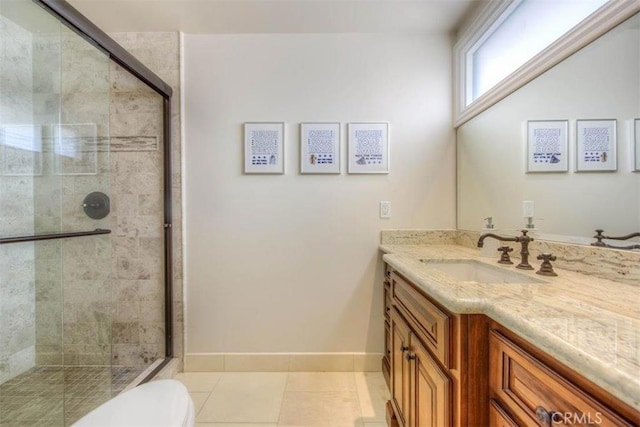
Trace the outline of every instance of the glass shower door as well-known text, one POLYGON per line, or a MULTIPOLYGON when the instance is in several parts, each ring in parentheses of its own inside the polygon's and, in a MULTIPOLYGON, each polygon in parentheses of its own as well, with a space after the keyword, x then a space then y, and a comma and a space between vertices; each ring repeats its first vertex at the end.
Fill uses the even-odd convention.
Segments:
MULTIPOLYGON (((109 125, 109 58, 30 0, 0 0, 0 237, 39 236, 44 234, 84 232, 97 229, 112 229, 115 220, 112 213, 103 218, 105 204, 110 192, 109 125)), ((81 237, 0 244, 0 425, 68 425, 112 396, 112 261, 110 235, 92 235, 81 237)))

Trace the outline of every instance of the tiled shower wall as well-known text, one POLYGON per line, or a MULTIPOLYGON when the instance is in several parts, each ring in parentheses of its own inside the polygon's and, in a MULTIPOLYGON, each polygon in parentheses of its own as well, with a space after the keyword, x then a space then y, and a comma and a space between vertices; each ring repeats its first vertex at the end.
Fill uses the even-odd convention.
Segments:
POLYGON ((111 96, 110 109, 111 139, 112 143, 111 158, 112 163, 111 186, 115 231, 111 237, 113 250, 112 263, 114 293, 115 315, 112 327, 113 357, 114 364, 128 366, 146 365, 164 356, 163 289, 164 284, 163 263, 163 202, 162 109, 162 98, 117 65, 111 63, 110 70, 111 96))
MULTIPOLYGON (((30 243, 0 246, 0 384, 34 366, 35 350, 35 315, 32 301, 35 293, 33 268, 34 262, 34 245, 30 243)), ((0 126, 10 124, 32 124, 33 101, 31 97, 33 65, 31 62, 32 40, 31 34, 0 15, 0 100, 0 126)), ((0 235, 5 236, 33 232, 33 202, 30 196, 33 192, 33 179, 30 175, 34 168, 33 159, 25 158, 22 152, 0 144, 0 235)))
MULTIPOLYGON (((118 195, 114 214, 117 221, 117 232, 113 239, 115 270, 114 286, 117 311, 113 329, 114 363, 138 366, 163 355, 164 337, 163 309, 164 305, 163 256, 163 195, 162 176, 163 170, 161 113, 162 101, 160 97, 116 65, 112 64, 110 73, 111 89, 111 121, 112 153, 112 192, 118 195), (124 143, 121 150, 115 143, 120 137, 124 143), (123 151, 126 147, 136 147, 135 151, 123 151)), ((172 107, 172 139, 173 253, 174 314, 173 325, 174 357, 182 358, 183 351, 181 181, 180 98, 180 41, 178 33, 113 33, 113 38, 173 88, 172 107)))

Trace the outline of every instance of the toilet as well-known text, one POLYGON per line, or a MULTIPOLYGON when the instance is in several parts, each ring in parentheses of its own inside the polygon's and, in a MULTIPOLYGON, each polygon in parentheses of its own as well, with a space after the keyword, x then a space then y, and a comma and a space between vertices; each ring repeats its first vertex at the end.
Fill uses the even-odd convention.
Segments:
POLYGON ((145 426, 152 427, 193 427, 195 423, 195 411, 193 402, 184 385, 176 380, 171 379, 167 380, 158 380, 149 382, 122 393, 95 409, 75 423, 72 427, 141 427, 145 426))

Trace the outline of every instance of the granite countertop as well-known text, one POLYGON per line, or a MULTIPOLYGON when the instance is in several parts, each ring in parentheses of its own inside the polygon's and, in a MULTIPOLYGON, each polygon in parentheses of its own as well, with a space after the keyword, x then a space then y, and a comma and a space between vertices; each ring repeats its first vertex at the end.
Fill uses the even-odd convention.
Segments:
MULTIPOLYGON (((455 245, 383 245, 379 248, 385 254, 382 259, 405 277, 416 284, 453 313, 482 313, 505 326, 539 348, 636 409, 640 410, 640 287, 555 268, 558 277, 539 276, 533 271, 518 270, 514 267, 497 264, 497 258, 482 258, 478 250, 455 245), (539 283, 519 284, 484 284, 472 282, 461 282, 422 263, 420 259, 471 259, 531 277, 539 283)), ((530 262, 537 269, 540 261, 530 262)))

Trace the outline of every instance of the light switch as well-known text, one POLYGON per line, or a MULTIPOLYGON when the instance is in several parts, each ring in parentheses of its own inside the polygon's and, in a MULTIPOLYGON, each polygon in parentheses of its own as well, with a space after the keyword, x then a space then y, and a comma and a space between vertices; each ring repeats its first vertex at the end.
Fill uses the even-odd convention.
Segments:
POLYGON ((379 212, 381 220, 382 219, 387 219, 391 217, 391 202, 389 201, 380 201, 379 208, 379 212))

